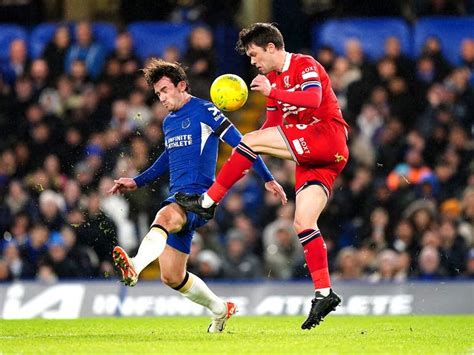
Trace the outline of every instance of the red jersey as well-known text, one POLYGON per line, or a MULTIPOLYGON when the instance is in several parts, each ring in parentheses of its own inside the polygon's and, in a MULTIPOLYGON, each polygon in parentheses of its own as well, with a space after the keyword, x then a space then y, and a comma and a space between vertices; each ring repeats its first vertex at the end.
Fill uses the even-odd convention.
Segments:
MULTIPOLYGON (((272 71, 266 75, 274 89, 292 91, 303 91, 310 88, 318 87, 322 89, 321 102, 318 108, 300 107, 280 101, 276 101, 278 110, 282 116, 283 124, 309 124, 320 121, 326 121, 335 120, 347 127, 348 125, 343 118, 336 96, 332 88, 329 76, 322 65, 309 55, 287 53, 282 72, 272 71)), ((268 107, 269 111, 273 108, 268 107)))

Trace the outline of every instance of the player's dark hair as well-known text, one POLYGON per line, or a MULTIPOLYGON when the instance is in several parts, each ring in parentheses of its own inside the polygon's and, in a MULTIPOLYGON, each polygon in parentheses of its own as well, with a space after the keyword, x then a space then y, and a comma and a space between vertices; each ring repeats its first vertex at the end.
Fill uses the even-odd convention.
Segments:
POLYGON ((190 93, 190 88, 188 78, 185 72, 185 68, 180 64, 176 62, 174 63, 165 61, 161 59, 156 58, 152 58, 149 63, 142 71, 147 82, 149 86, 152 86, 162 78, 167 76, 176 87, 180 81, 184 81, 186 84, 186 91, 190 93))
POLYGON ((264 48, 270 43, 273 43, 277 49, 284 49, 284 40, 282 35, 278 28, 272 23, 254 23, 248 27, 241 30, 239 34, 239 38, 236 45, 236 50, 241 54, 245 54, 248 47, 252 44, 264 48))

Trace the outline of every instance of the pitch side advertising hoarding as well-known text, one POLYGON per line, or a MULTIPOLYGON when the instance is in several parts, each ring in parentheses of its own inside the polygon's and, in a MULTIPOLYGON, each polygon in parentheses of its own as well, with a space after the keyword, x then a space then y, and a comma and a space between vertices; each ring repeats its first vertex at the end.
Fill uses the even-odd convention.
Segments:
MULTIPOLYGON (((135 288, 125 288, 119 282, 76 282, 47 285, 31 282, 6 284, 0 285, 0 318, 11 319, 45 318, 52 319, 72 319, 81 317, 132 316, 148 316, 209 315, 206 309, 189 301, 178 293, 158 282, 140 282, 135 288)), ((342 304, 334 314, 345 315, 395 315, 418 314, 474 314, 474 282, 418 283, 388 284, 336 283, 333 288, 344 298, 342 304)), ((255 283, 210 283, 211 287, 217 295, 236 302, 239 307, 239 315, 306 315, 309 310, 312 290, 310 283, 257 282, 255 283)))

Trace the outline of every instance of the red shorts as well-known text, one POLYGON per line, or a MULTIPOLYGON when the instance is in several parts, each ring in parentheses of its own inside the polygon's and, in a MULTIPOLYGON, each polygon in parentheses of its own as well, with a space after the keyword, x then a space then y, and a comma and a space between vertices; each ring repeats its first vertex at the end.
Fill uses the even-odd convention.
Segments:
POLYGON ((297 164, 295 175, 295 188, 297 193, 305 187, 312 184, 317 184, 321 185, 329 197, 336 178, 346 165, 349 155, 347 144, 347 131, 346 127, 335 121, 320 121, 309 125, 299 124, 292 124, 280 126, 278 128, 287 145, 289 150, 297 164))

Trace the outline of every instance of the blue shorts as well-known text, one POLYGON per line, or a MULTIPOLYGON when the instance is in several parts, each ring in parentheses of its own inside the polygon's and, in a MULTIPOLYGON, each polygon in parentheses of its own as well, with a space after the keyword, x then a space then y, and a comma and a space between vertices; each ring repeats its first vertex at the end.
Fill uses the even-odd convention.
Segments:
MULTIPOLYGON (((192 212, 186 212, 187 221, 183 228, 177 233, 170 233, 167 239, 167 244, 172 247, 184 253, 189 254, 191 246, 193 236, 196 229, 206 224, 209 221, 205 219, 192 212)), ((176 201, 174 195, 169 197, 161 203, 161 207, 168 205, 176 201)))

